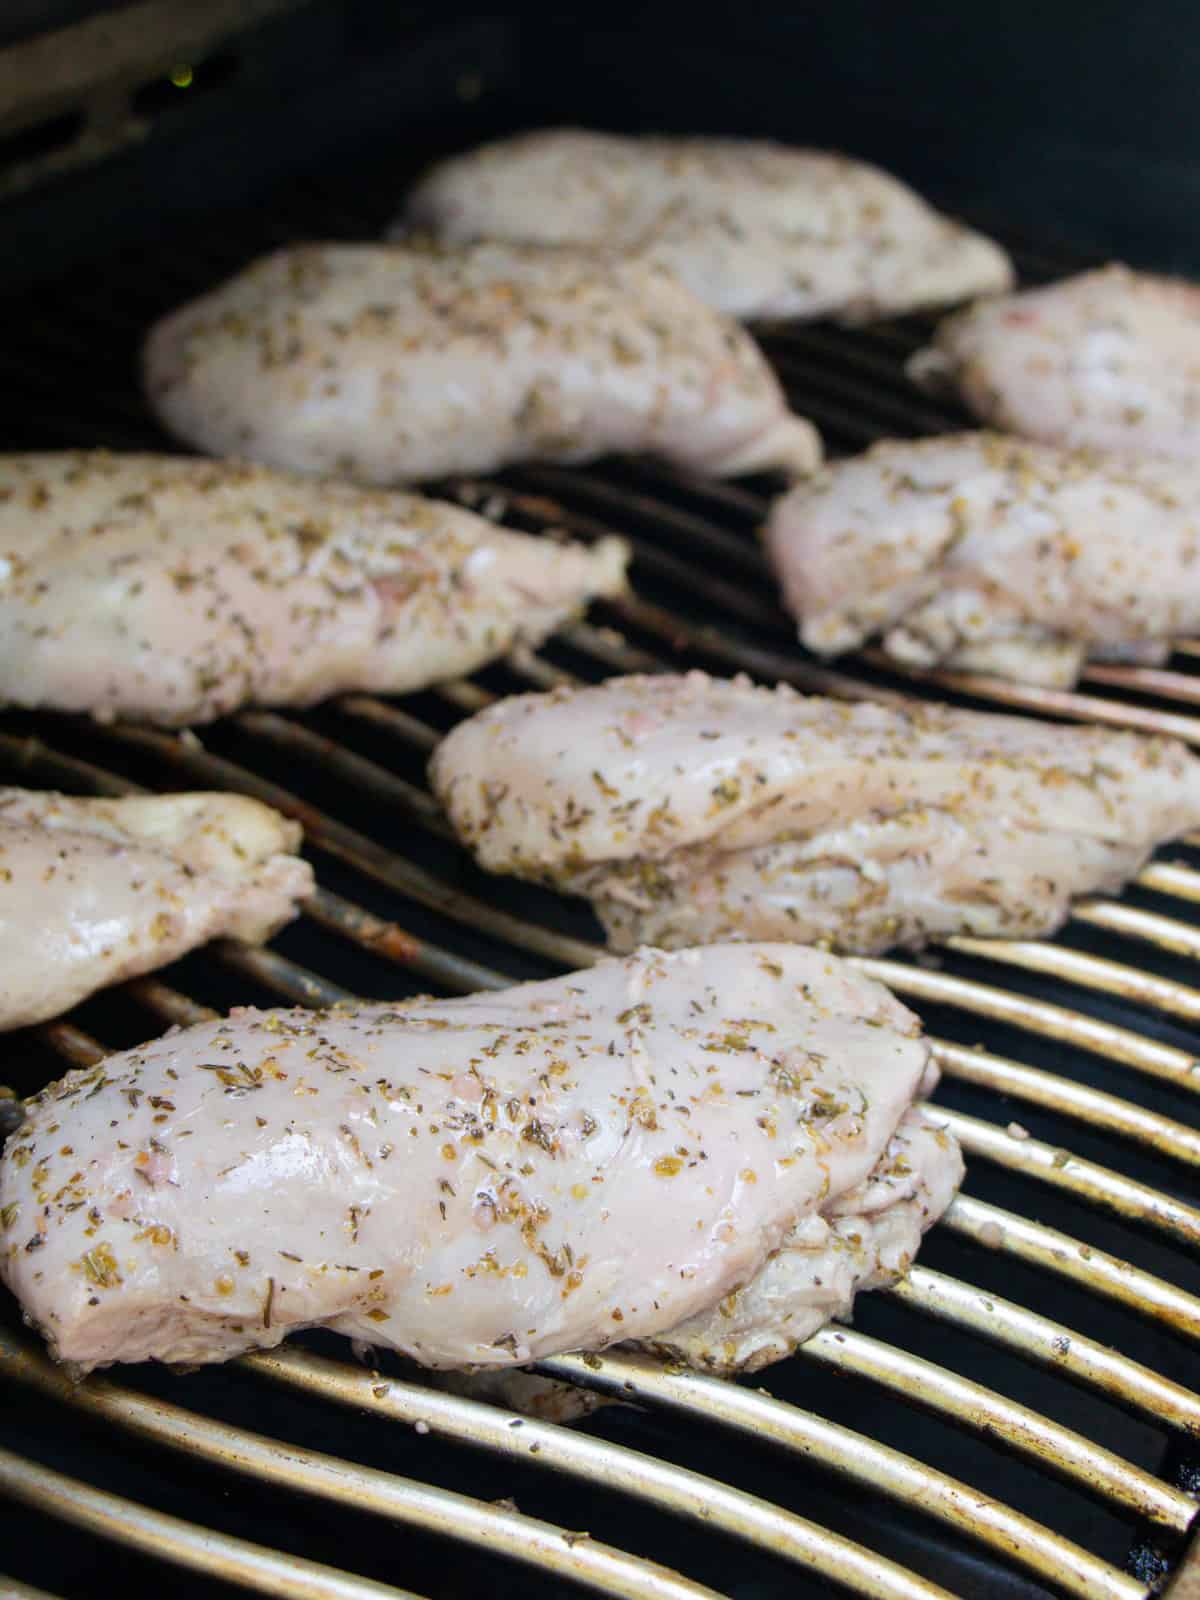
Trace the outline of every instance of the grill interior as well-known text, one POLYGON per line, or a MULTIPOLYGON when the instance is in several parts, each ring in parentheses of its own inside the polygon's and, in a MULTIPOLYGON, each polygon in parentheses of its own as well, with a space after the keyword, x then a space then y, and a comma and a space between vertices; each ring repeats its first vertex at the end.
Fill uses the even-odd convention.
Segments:
MULTIPOLYGON (((1137 1600, 1179 1569, 1200 1483, 1200 1396, 1191 1392, 1200 1327, 1200 1211, 1196 1204, 1200 909, 1200 836, 1162 852, 1121 899, 1085 902, 1052 944, 958 940, 931 959, 864 962, 924 1015, 946 1074, 937 1095, 968 1153, 967 1185, 903 1285, 861 1298, 853 1328, 826 1328, 794 1358, 738 1385, 677 1373, 632 1356, 556 1359, 542 1371, 626 1399, 568 1430, 434 1390, 392 1358, 356 1365, 343 1341, 312 1335, 285 1350, 187 1376, 139 1368, 77 1387, 50 1367, 5 1298, 0 1317, 0 1594, 109 1594, 156 1595, 165 1575, 181 1600, 231 1591, 310 1597, 557 1595, 582 1586, 639 1600, 827 1594, 831 1582, 877 1597, 1069 1595, 1137 1600)), ((263 952, 226 943, 88 1001, 63 1021, 9 1036, 0 1080, 27 1094, 64 1069, 215 1007, 457 992, 579 966, 597 954, 598 930, 583 904, 481 874, 450 840, 424 785, 423 765, 438 735, 495 695, 618 671, 697 665, 844 695, 915 690, 953 701, 1174 733, 1200 746, 1200 641, 1183 644, 1166 670, 1096 665, 1077 694, 1029 689, 948 672, 903 679, 868 654, 827 670, 806 659, 777 603, 754 539, 769 483, 700 484, 639 462, 580 469, 529 468, 441 489, 518 528, 630 537, 635 599, 598 608, 548 644, 460 682, 395 701, 354 694, 304 715, 246 712, 192 736, 8 713, 0 724, 0 779, 84 793, 211 785, 255 794, 303 820, 322 895, 263 952)), ((134 379, 138 336, 153 317, 285 240, 377 235, 403 184, 345 172, 291 184, 258 212, 207 220, 149 250, 114 256, 9 303, 0 367, 5 448, 171 448, 144 411, 134 379)), ((852 332, 823 325, 768 330, 763 341, 798 409, 819 425, 831 454, 966 423, 960 412, 916 395, 902 371, 930 324, 911 318, 852 332)), ((1014 244, 1024 279, 1037 282, 1078 265, 1014 244)))

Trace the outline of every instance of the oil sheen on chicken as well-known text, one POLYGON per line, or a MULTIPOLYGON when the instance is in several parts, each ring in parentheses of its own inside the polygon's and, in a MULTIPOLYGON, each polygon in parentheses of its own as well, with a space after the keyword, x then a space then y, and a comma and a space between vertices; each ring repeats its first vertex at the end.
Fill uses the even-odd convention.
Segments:
POLYGON ((314 887, 310 866, 293 853, 300 844, 301 827, 253 799, 214 792, 115 799, 78 799, 52 793, 2 788, 0 808, 0 1029, 21 1026, 62 1013, 101 986, 160 967, 216 936, 231 936, 259 944, 290 919, 314 887))
POLYGON ((572 129, 553 129, 502 140, 437 164, 413 191, 396 233, 424 228, 455 244, 486 238, 551 245, 600 246, 634 252, 671 269, 697 296, 720 310, 747 320, 834 315, 850 321, 949 303, 1010 288, 1013 273, 1006 254, 993 242, 934 211, 903 183, 874 167, 834 154, 759 141, 704 138, 631 138, 572 129))
POLYGON ((826 941, 839 950, 869 953, 965 933, 996 938, 1037 936, 1059 926, 1075 896, 1117 888, 1141 866, 1156 845, 1200 825, 1200 761, 1175 741, 970 712, 914 701, 904 707, 824 699, 695 673, 609 680, 598 687, 508 698, 459 725, 435 751, 430 778, 460 837, 488 870, 515 874, 591 897, 614 949, 646 942, 673 947, 742 938, 826 941))
POLYGON ((333 1011, 241 1011, 112 1057, 43 1091, 0 1158, 0 1274, 58 1357, 83 1369, 117 1361, 212 1362, 320 1324, 436 1368, 515 1367, 552 1354, 636 1341, 718 1369, 757 1365, 783 1354, 830 1314, 847 1312, 856 1289, 905 1271, 924 1228, 944 1209, 962 1173, 959 1152, 935 1114, 912 1105, 937 1079, 918 1021, 883 988, 830 955, 794 946, 744 945, 670 954, 648 950, 558 979, 455 1000, 365 1005, 333 1011))
POLYGON ((1200 456, 1200 288, 1193 283, 1135 272, 1117 264, 1040 288, 982 303, 950 318, 939 327, 933 347, 913 357, 912 372, 920 383, 954 386, 976 416, 993 426, 1049 443, 1163 457, 1191 464, 1200 456))
POLYGON ((589 548, 502 530, 474 513, 413 494, 363 490, 233 463, 93 452, 0 457, 0 702, 178 724, 209 721, 244 704, 307 705, 346 689, 404 692, 475 669, 521 640, 537 643, 593 597, 623 589, 626 546, 606 538, 589 548))
POLYGON ((751 336, 694 297, 664 268, 618 256, 502 244, 454 249, 407 246, 310 246, 277 252, 155 326, 145 350, 146 392, 164 423, 185 442, 214 454, 249 457, 280 467, 386 485, 484 471, 525 460, 581 462, 609 452, 647 452, 692 472, 719 476, 773 469, 793 474, 811 470, 821 458, 820 440, 810 424, 790 413, 784 393, 751 336))
POLYGON ((765 529, 766 547, 805 645, 821 655, 838 655, 878 636, 887 655, 906 666, 948 665, 1051 686, 1071 686, 1089 657, 1161 662, 1174 639, 1200 630, 1200 469, 1195 464, 1064 449, 983 432, 915 441, 886 441, 854 459, 839 461, 774 503, 765 529))

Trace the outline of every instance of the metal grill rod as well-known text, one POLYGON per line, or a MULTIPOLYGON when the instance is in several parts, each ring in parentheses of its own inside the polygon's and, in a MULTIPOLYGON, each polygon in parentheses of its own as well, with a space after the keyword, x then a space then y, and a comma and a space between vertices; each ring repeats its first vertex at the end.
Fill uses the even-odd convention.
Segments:
POLYGON ((1192 1092, 1200 1093, 1200 1062, 1185 1051, 1153 1041, 1124 1028, 1088 1017, 1052 1003, 1033 999, 970 980, 887 959, 850 957, 852 964, 903 996, 969 1010, 974 1014, 1079 1047, 1192 1092))
POLYGON ((1135 1222, 1159 1229, 1183 1246, 1200 1247, 1200 1210, 1098 1164, 1074 1156, 1070 1152, 972 1116, 937 1105, 929 1107, 936 1120, 952 1132, 968 1155, 983 1158, 1029 1178, 1061 1189, 1135 1222))
MULTIPOLYGON (((422 1422, 441 1435, 578 1477, 588 1483, 634 1493, 678 1514, 754 1538, 746 1527, 741 1503, 753 1498, 690 1471, 550 1423, 517 1417, 500 1408, 361 1370, 304 1352, 284 1349, 244 1357, 244 1364, 272 1381, 351 1408, 409 1424, 422 1422), (731 1513, 744 1520, 741 1531, 731 1520, 731 1513)), ((760 1542, 781 1553, 773 1507, 760 1530, 760 1542)), ((815 1565, 814 1569, 859 1589, 864 1574, 815 1565)), ((922 1509, 938 1516, 937 1497, 922 1504, 922 1509)))
POLYGON ((422 1600, 413 1592, 341 1573, 329 1567, 198 1526, 80 1482, 0 1447, 0 1491, 38 1511, 75 1525, 92 1534, 232 1584, 284 1600, 422 1600))
POLYGON ((119 724, 98 727, 97 732, 119 744, 146 749, 209 786, 251 794, 302 823, 309 843, 395 891, 506 942, 572 966, 587 966, 600 952, 596 946, 557 935, 452 889, 409 861, 304 802, 277 784, 261 778, 236 764, 155 729, 119 724))
MULTIPOLYGON (((1071 912, 1072 919, 1118 935, 1153 943, 1173 954, 1200 960, 1200 931, 1177 920, 1111 901, 1087 900, 1074 903, 1071 912)), ((1163 863, 1152 863, 1133 880, 1137 886, 1182 895, 1177 879, 1171 879, 1176 886, 1172 889, 1162 888, 1162 875, 1173 870, 1163 863)), ((1200 882, 1200 876, 1181 868, 1176 871, 1200 882)))
POLYGON ((992 1293, 917 1264, 902 1278, 882 1292, 924 1316, 969 1331, 1016 1354, 1023 1359, 1060 1374, 1088 1390, 1101 1392, 1123 1408, 1200 1439, 1200 1397, 1147 1367, 1075 1331, 992 1293))
POLYGON ((1050 1534, 1048 1544, 1037 1525, 972 1488, 959 1500, 963 1487, 936 1470, 888 1449, 863 1435, 856 1436, 853 1451, 845 1456, 836 1435, 847 1431, 751 1389, 695 1374, 674 1372, 650 1358, 625 1353, 598 1357, 563 1356, 537 1364, 541 1373, 618 1397, 646 1401, 727 1427, 823 1463, 836 1460, 839 1471, 860 1486, 933 1509, 941 1501, 941 1514, 961 1531, 990 1543, 1018 1563, 1084 1600, 1129 1600, 1146 1593, 1145 1586, 1067 1541, 1050 1534), (936 1497, 925 1498, 933 1485, 936 1497))
MULTIPOLYGON (((1200 705, 1200 681, 1185 674, 1163 668, 1090 662, 1085 667, 1081 677, 1090 682, 1191 704, 1200 705)), ((1172 645, 1173 650, 1182 649, 1184 653, 1194 653, 1198 642, 1184 640, 1172 645)))
POLYGON ((77 1066, 93 1066, 107 1054, 96 1042, 69 1022, 52 1022, 40 1026, 38 1031, 48 1044, 77 1066))
POLYGON ((1034 941, 986 939, 955 935, 945 941, 947 947, 958 952, 1059 979, 1138 1003, 1195 1025, 1200 1021, 1200 990, 1112 961, 1059 946, 1034 941))
POLYGON ((939 1223, 986 1249, 1001 1252, 1076 1283, 1092 1293, 1124 1304, 1189 1338, 1200 1340, 1200 1299, 1129 1263, 1061 1232, 959 1192, 939 1223))
POLYGON ((1107 1093, 1039 1069, 986 1052, 980 1047, 967 1047, 931 1036, 930 1041, 939 1067, 946 1076, 990 1088, 1001 1094, 1082 1121, 1089 1126, 1144 1144, 1158 1154, 1191 1165, 1200 1164, 1200 1134, 1195 1129, 1107 1093))
MULTIPOLYGON (((215 1422, 171 1403, 149 1399, 102 1379, 75 1386, 45 1359, 0 1333, 0 1372, 57 1400, 143 1437, 250 1476, 478 1546, 626 1600, 720 1600, 712 1591, 647 1560, 621 1552, 582 1533, 573 1533, 515 1511, 295 1445, 281 1443, 231 1424, 215 1422)), ((629 1457, 626 1476, 615 1461, 605 1475, 626 1488, 642 1474, 661 1485, 671 1478, 671 1510, 691 1509, 692 1515, 880 1600, 950 1600, 946 1592, 856 1544, 745 1493, 614 1447, 595 1446, 594 1453, 629 1457)), ((424 1410, 436 1414, 440 1394, 418 1390, 424 1410)), ((592 1441, 567 1434, 563 1454, 592 1441)))
POLYGON ((51 1595, 47 1592, 0 1574, 0 1600, 60 1600, 60 1597, 51 1595))
POLYGON ((919 684, 944 689, 1000 706, 1073 721, 1089 722, 1140 732, 1174 737, 1194 745, 1200 743, 1200 718, 1138 706, 1072 691, 1032 685, 1024 685, 983 674, 946 669, 911 669, 873 649, 863 652, 864 661, 919 684))
POLYGON ((1180 1534, 1186 1532, 1197 1510, 1197 1500, 1136 1467, 1086 1437, 945 1368, 857 1332, 828 1325, 797 1349, 798 1355, 836 1371, 872 1381, 940 1417, 950 1416, 992 1442, 998 1442, 1085 1491, 1180 1534))
MULTIPOLYGON (((704 1380, 673 1395, 673 1408, 693 1418, 726 1423, 737 1416, 741 1426, 761 1437, 763 1430, 746 1421, 746 1410, 735 1397, 727 1410, 711 1403, 710 1389, 747 1397, 757 1421, 769 1423, 769 1439, 861 1484, 931 1515, 1075 1594, 1100 1596, 1142 1593, 1140 1585, 1110 1587, 1117 1570, 1027 1518, 954 1479, 866 1437, 760 1393, 718 1380, 704 1380)), ((294 1353, 280 1352, 249 1358, 249 1364, 271 1378, 356 1408, 410 1422, 420 1420, 454 1438, 517 1455, 537 1445, 537 1463, 611 1486, 621 1482, 611 1448, 550 1424, 525 1421, 515 1434, 504 1411, 412 1385, 356 1372, 341 1364, 294 1353)), ((620 1398, 663 1404, 663 1393, 642 1381, 643 1371, 662 1372, 661 1364, 649 1358, 609 1354, 602 1357, 562 1357, 537 1365, 541 1372, 620 1398)), ((1196 1505, 1145 1475, 1145 1499, 1139 1498, 1114 1457, 1112 1482, 1097 1491, 1177 1531, 1185 1527, 1196 1505)), ((706 1516, 713 1486, 706 1484, 706 1516)), ((1105 1461, 1092 1481, 1102 1478, 1105 1461)))
MULTIPOLYGON (((632 515, 681 537, 685 549, 702 549, 728 562, 750 578, 769 585, 770 579, 759 551, 753 543, 708 518, 683 510, 658 498, 613 484, 595 475, 585 475, 549 465, 523 465, 515 476, 541 493, 551 495, 572 494, 602 508, 614 507, 624 517, 632 515)), ((520 509, 529 510, 530 502, 522 497, 517 502, 520 509)), ((461 485, 457 495, 462 498, 461 485)))

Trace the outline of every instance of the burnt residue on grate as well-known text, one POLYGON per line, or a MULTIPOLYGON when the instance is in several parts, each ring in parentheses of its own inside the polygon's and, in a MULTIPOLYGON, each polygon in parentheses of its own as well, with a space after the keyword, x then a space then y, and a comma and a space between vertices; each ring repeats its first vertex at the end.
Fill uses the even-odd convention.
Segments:
MULTIPOLYGON (((1200 1225, 1197 1043, 1200 1038, 1200 840, 1166 849, 1122 898, 1085 902, 1056 941, 1005 946, 959 939, 929 962, 866 963, 925 1016, 945 1074, 938 1095, 969 1155, 967 1186, 903 1285, 861 1299, 853 1329, 828 1328, 793 1359, 739 1385, 666 1372, 630 1355, 546 1363, 546 1372, 626 1400, 568 1431, 430 1389, 396 1359, 358 1366, 341 1340, 312 1335, 293 1350, 187 1375, 140 1368, 76 1387, 52 1370, 7 1299, 0 1308, 0 1570, 59 1595, 105 1594, 118 1568, 124 1595, 158 1595, 165 1575, 180 1597, 258 1593, 554 1596, 577 1582, 594 1592, 651 1597, 823 1595, 831 1583, 881 1596, 1145 1596, 1179 1564, 1200 1471, 1200 1225)), ((324 1004, 349 994, 452 993, 560 971, 595 958, 600 933, 585 905, 481 873, 451 839, 423 781, 428 752, 448 727, 497 695, 622 671, 703 666, 836 694, 920 692, 962 703, 1170 730, 1200 745, 1200 644, 1182 646, 1167 671, 1096 667, 1076 692, 1050 692, 947 673, 904 679, 873 657, 820 666, 799 649, 756 546, 770 483, 702 484, 638 461, 582 469, 526 468, 441 489, 512 526, 595 538, 616 529, 634 541, 633 595, 465 682, 396 700, 353 694, 304 714, 249 711, 201 731, 201 739, 56 715, 0 718, 0 780, 86 793, 208 785, 254 793, 303 818, 322 893, 264 952, 224 943, 89 1000, 63 1021, 9 1036, 0 1081, 25 1095, 71 1064, 236 1002, 324 1004)), ((395 205, 395 183, 367 172, 356 183, 300 182, 255 214, 214 220, 152 254, 116 256, 9 306, 0 364, 6 448, 171 448, 146 414, 136 384, 137 341, 149 320, 272 246, 298 238, 376 235, 395 205)), ((764 330, 764 340, 797 409, 817 421, 832 452, 856 450, 878 437, 963 426, 963 415, 910 389, 902 365, 930 325, 913 318, 852 332, 825 325, 764 330)), ((1032 257, 1021 263, 1029 279, 1053 275, 1056 263, 1032 257)))

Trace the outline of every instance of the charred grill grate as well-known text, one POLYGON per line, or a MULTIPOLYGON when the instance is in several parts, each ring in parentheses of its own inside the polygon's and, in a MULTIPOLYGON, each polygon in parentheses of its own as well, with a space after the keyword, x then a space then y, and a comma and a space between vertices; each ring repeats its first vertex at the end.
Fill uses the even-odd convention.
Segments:
MULTIPOLYGON (((932 962, 864 962, 926 1016, 946 1076, 938 1096, 969 1156, 967 1186, 904 1284, 862 1300, 854 1329, 829 1328, 761 1381, 727 1385, 626 1355, 544 1362, 542 1372, 630 1401, 569 1430, 432 1389, 394 1362, 356 1367, 341 1342, 322 1338, 185 1379, 140 1370, 74 1387, 21 1331, 11 1301, 0 1307, 0 1568, 0 1593, 111 1593, 144 1594, 169 1577, 181 1597, 250 1591, 354 1600, 396 1595, 561 1594, 566 1581, 639 1600, 824 1593, 830 1580, 872 1597, 1067 1595, 1140 1600, 1180 1566, 1200 1480, 1198 1127, 1200 836, 1155 860, 1122 899, 1087 901, 1055 942, 956 940, 932 962)), ((453 843, 424 785, 423 764, 440 733, 496 695, 575 678, 697 664, 843 695, 917 690, 958 701, 1175 733, 1200 747, 1200 642, 1182 645, 1169 669, 1095 666, 1078 694, 1026 689, 948 672, 903 679, 871 655, 825 669, 799 652, 754 544, 767 486, 697 484, 638 462, 585 469, 528 468, 450 491, 512 526, 633 538, 635 596, 466 681, 395 701, 354 694, 304 715, 248 712, 193 736, 11 714, 0 727, 0 778, 84 792, 210 785, 256 794, 302 820, 323 888, 302 919, 262 952, 227 943, 83 1004, 69 1019, 9 1037, 1 1078, 24 1094, 73 1063, 238 1001, 328 1003, 353 993, 459 992, 583 964, 596 955, 596 928, 583 906, 479 873, 453 843)), ((42 290, 11 310, 3 353, 5 448, 164 448, 136 393, 136 338, 152 316, 286 238, 378 233, 395 187, 365 183, 351 202, 331 184, 292 189, 271 209, 42 290)), ((964 417, 913 393, 902 368, 928 327, 913 319, 850 333, 825 326, 774 330, 765 342, 798 407, 820 425, 831 451, 964 424, 964 417)), ((1066 269, 1026 253, 1028 279, 1066 269)))

